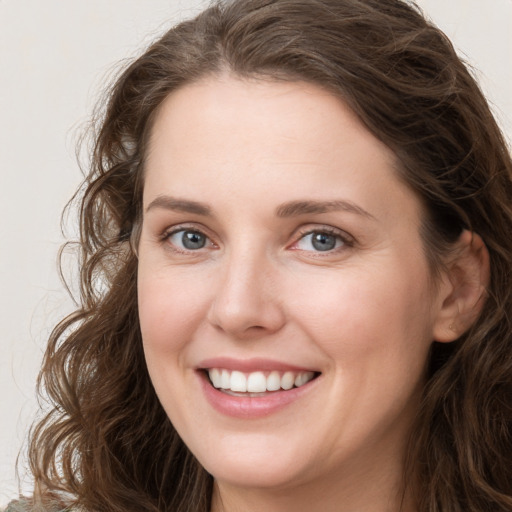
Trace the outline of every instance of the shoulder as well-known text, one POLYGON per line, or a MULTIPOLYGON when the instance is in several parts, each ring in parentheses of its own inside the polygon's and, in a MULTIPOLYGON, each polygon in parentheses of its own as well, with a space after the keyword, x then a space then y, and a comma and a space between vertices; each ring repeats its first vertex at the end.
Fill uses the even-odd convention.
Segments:
MULTIPOLYGON (((0 509, 0 512, 32 512, 33 510, 32 505, 26 500, 21 499, 19 500, 11 501, 5 509, 0 509)), ((47 512, 79 512, 74 509, 69 508, 51 507, 44 511, 47 512)))
POLYGON ((28 512, 29 508, 28 510, 26 503, 23 501, 11 501, 7 506, 7 508, 3 509, 4 508, 0 509, 1 512, 28 512))
POLYGON ((1 512, 28 512, 29 510, 27 503, 23 500, 18 500, 20 501, 11 501, 7 506, 7 508, 3 509, 1 509, 1 512))

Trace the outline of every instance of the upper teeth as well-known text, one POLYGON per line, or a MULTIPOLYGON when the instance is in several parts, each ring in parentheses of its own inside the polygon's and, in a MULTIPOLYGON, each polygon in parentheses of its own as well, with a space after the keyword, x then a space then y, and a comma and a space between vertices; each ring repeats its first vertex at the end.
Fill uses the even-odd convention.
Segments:
POLYGON ((294 372, 290 371, 283 372, 275 371, 268 372, 258 371, 249 373, 245 373, 238 371, 232 371, 225 369, 213 368, 208 370, 209 377, 214 387, 229 390, 236 392, 251 392, 255 393, 269 391, 276 391, 280 389, 289 390, 295 386, 299 387, 312 380, 315 372, 309 371, 294 372))

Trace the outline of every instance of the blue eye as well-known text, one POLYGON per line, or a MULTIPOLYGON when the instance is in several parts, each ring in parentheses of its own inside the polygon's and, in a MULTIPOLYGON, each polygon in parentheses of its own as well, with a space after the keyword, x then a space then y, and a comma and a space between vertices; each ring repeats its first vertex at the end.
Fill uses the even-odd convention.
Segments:
POLYGON ((196 250, 204 248, 208 242, 208 238, 203 234, 197 231, 184 229, 172 233, 168 236, 168 240, 175 246, 181 249, 190 250, 196 250))
POLYGON ((339 235, 323 231, 316 231, 305 234, 297 243, 297 248, 301 250, 323 252, 331 251, 340 247, 345 244, 344 240, 339 235))

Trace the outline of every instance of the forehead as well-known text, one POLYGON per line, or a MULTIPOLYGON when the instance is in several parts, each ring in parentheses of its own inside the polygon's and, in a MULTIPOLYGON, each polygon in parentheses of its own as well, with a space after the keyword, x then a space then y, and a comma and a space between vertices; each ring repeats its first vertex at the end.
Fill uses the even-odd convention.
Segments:
POLYGON ((232 203, 239 197, 242 204, 259 204, 264 197, 266 203, 305 199, 334 200, 348 196, 352 202, 361 202, 375 209, 383 208, 393 212, 389 204, 383 204, 383 190, 394 193, 392 200, 406 198, 404 206, 417 210, 420 202, 398 176, 396 155, 369 131, 350 108, 338 98, 320 87, 305 82, 282 82, 216 77, 188 85, 172 93, 163 103, 156 117, 152 130, 146 166, 145 205, 160 193, 170 193, 174 196, 194 197, 202 201, 232 203))
POLYGON ((266 137, 265 151, 279 152, 281 146, 285 152, 291 149, 282 142, 296 140, 305 151, 318 149, 322 146, 356 143, 373 151, 377 150, 391 163, 397 161, 394 153, 370 133, 351 109, 335 95, 319 86, 305 82, 289 82, 258 79, 241 79, 222 75, 218 77, 210 77, 183 87, 170 94, 159 108, 150 137, 150 157, 162 136, 169 142, 169 135, 185 151, 192 145, 195 150, 200 137, 205 150, 208 143, 222 143, 222 139, 228 144, 232 141, 249 145, 263 142, 260 137, 266 137))

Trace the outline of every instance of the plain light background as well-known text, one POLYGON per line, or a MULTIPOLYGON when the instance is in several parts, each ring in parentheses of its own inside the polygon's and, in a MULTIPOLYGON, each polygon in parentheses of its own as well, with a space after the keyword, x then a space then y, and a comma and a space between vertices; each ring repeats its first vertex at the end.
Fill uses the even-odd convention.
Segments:
MULTIPOLYGON (((0 507, 18 494, 15 472, 16 457, 26 438, 27 430, 36 411, 35 382, 45 343, 53 325, 74 308, 59 280, 56 263, 57 251, 64 240, 60 231, 60 217, 62 209, 80 182, 81 176, 75 157, 75 144, 100 92, 119 61, 133 56, 175 22, 193 15, 206 0, 18 0, 0 0, 0 333, 0 507)), ((478 70, 477 78, 490 100, 509 141, 512 136, 512 0, 418 0, 418 4, 453 41, 460 54, 478 70)), ((22 489, 29 493, 29 479, 22 480, 22 489)), ((67 234, 73 235, 72 225, 67 234)))

